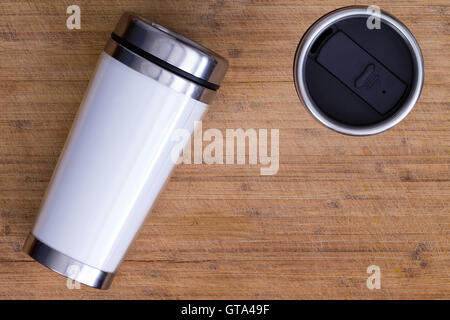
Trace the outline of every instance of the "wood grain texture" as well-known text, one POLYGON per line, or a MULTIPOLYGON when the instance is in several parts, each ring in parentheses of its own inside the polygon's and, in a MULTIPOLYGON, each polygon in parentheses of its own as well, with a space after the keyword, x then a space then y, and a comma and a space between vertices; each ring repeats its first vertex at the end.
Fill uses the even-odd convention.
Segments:
POLYGON ((2 0, 0 8, 0 299, 48 298, 67 299, 166 299, 231 298, 281 299, 340 298, 387 299, 450 298, 450 100, 449 93, 450 49, 449 4, 448 0, 426 1, 378 1, 377 5, 401 19, 415 35, 422 49, 425 62, 425 82, 421 98, 412 113, 396 127, 380 135, 369 137, 350 137, 338 134, 320 125, 306 111, 297 97, 292 80, 292 60, 300 37, 316 19, 333 9, 356 3, 336 0, 312 1, 293 0, 273 1, 147 1, 77 1, 82 13, 82 30, 68 30, 65 25, 67 8, 73 1, 26 1, 2 0), (228 57, 230 68, 216 101, 203 121, 204 128, 280 128, 280 170, 275 176, 260 176, 258 165, 182 165, 178 166, 128 254, 110 290, 100 291, 83 286, 80 290, 68 290, 64 278, 38 264, 20 250, 29 231, 99 54, 119 17, 123 11, 134 11, 201 43, 228 57), (366 268, 373 263, 381 267, 382 290, 368 290, 366 268))

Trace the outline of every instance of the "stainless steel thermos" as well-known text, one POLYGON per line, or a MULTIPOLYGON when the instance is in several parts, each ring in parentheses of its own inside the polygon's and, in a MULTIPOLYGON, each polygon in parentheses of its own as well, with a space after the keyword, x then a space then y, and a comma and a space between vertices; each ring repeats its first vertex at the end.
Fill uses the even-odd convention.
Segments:
POLYGON ((170 138, 175 130, 182 129, 193 132, 194 122, 201 119, 213 98, 227 70, 227 60, 204 47, 160 25, 134 14, 126 13, 121 18, 100 57, 97 67, 61 155, 42 204, 38 217, 24 247, 25 251, 37 261, 59 273, 87 285, 103 289, 108 288, 121 261, 174 167, 170 153, 176 143, 170 138))

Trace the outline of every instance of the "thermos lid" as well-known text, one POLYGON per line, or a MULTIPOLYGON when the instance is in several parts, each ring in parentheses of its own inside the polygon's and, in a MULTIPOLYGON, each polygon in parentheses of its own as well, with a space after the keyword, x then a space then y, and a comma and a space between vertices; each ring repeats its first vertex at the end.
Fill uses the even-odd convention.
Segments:
POLYGON ((297 93, 313 116, 326 126, 339 132, 352 135, 369 135, 379 133, 396 125, 410 112, 418 100, 423 84, 423 60, 419 46, 410 31, 398 20, 384 12, 368 7, 347 7, 332 12, 321 18, 310 27, 301 40, 296 52, 294 64, 294 77, 297 93))
POLYGON ((159 66, 195 83, 212 90, 217 90, 224 76, 228 66, 226 59, 214 52, 191 40, 160 25, 138 15, 128 12, 123 14, 111 36, 112 39, 124 47, 159 66))

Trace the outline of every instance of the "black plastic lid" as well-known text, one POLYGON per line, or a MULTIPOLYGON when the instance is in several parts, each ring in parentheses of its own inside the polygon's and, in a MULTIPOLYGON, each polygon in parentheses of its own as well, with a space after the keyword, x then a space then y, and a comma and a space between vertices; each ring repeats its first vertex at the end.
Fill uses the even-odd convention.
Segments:
POLYGON ((313 25, 304 36, 297 50, 294 69, 297 91, 309 109, 317 119, 329 127, 340 132, 355 135, 364 135, 382 132, 400 122, 412 108, 416 102, 423 84, 423 64, 419 47, 409 31, 396 19, 384 13, 380 15, 380 28, 368 28, 368 18, 372 18, 368 9, 351 7, 338 10, 322 18, 313 25))

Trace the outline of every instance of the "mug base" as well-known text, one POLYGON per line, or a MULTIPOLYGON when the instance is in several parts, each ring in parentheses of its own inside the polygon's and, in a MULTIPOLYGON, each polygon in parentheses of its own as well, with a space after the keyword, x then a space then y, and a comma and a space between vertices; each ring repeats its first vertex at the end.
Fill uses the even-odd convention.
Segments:
POLYGON ((52 248, 38 239, 30 232, 25 242, 23 249, 28 255, 43 265, 56 272, 68 278, 94 288, 105 290, 109 288, 114 277, 115 273, 106 272, 85 264, 62 253, 52 248))

